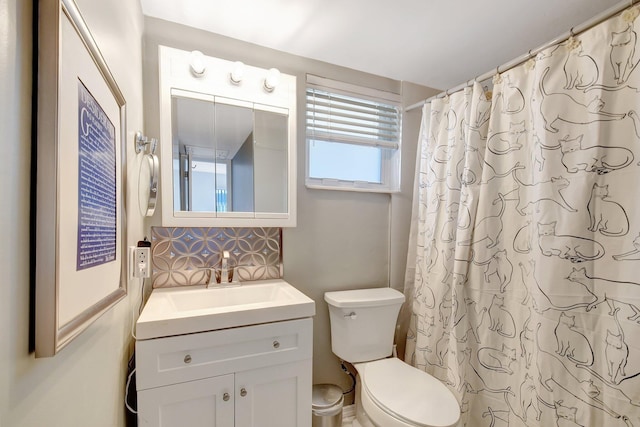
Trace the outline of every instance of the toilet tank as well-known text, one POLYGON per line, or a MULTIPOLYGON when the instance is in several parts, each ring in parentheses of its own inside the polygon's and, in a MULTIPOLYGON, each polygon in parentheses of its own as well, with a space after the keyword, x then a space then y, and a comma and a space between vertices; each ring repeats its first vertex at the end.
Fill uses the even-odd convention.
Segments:
POLYGON ((363 362, 380 359, 390 356, 392 352, 395 329, 400 308, 405 299, 403 293, 390 288, 376 288, 330 292, 325 293, 325 300, 328 304, 330 317, 332 352, 343 360, 353 363, 363 362))

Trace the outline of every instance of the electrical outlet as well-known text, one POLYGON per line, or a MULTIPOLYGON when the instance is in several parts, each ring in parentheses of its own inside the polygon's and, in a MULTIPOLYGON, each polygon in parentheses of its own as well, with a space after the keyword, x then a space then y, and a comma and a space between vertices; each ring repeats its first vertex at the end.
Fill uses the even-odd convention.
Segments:
POLYGON ((150 263, 150 247, 134 247, 133 266, 133 277, 140 278, 149 278, 151 274, 150 263))

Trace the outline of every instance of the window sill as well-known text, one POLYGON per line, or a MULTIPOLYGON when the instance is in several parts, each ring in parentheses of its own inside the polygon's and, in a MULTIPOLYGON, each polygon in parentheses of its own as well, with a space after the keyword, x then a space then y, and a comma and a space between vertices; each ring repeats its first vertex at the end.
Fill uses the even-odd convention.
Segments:
POLYGON ((349 181, 330 180, 308 179, 304 182, 307 189, 313 189, 339 191, 365 192, 374 193, 383 193, 388 194, 399 193, 400 189, 392 189, 386 186, 369 183, 364 183, 349 181))

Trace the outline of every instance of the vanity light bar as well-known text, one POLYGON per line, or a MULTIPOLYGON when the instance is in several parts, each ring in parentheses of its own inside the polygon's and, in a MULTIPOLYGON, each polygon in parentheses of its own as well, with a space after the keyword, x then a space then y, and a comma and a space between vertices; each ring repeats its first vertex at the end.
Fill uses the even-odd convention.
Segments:
MULTIPOLYGON (((190 70, 194 77, 199 78, 204 77, 206 70, 205 57, 202 52, 195 50, 190 53, 190 70)), ((280 71, 276 68, 272 68, 268 70, 263 83, 264 89, 268 92, 272 92, 280 83, 280 71)), ((229 79, 232 84, 237 85, 241 84, 245 74, 245 64, 239 60, 233 63, 231 72, 229 74, 229 79)))

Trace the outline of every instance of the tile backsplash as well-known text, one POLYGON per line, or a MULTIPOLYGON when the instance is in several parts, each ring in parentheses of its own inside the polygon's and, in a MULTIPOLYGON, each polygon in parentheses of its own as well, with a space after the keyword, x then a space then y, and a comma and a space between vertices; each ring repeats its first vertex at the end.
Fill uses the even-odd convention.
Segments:
POLYGON ((223 251, 229 251, 230 257, 229 264, 240 281, 271 279, 280 278, 282 273, 281 228, 209 228, 187 227, 152 227, 152 288, 198 285, 206 284, 209 273, 206 269, 213 267, 219 270, 223 251))

